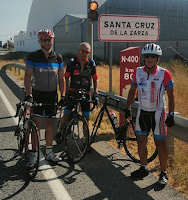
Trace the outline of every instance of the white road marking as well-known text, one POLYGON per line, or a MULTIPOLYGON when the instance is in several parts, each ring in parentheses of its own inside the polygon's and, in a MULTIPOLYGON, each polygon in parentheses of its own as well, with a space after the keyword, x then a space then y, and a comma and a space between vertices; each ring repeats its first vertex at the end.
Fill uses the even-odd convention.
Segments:
MULTIPOLYGON (((41 151, 40 153, 40 158, 41 156, 40 164, 40 168, 43 175, 45 179, 48 183, 54 195, 57 200, 70 200, 72 199, 64 187, 54 171, 48 163, 49 162, 45 161, 44 156, 41 151)), ((11 104, 10 104, 8 99, 6 97, 2 90, 0 88, 0 95, 11 116, 15 114, 16 113, 14 109, 11 104)), ((18 122, 18 119, 14 118, 13 119, 15 124, 19 123, 18 122)))

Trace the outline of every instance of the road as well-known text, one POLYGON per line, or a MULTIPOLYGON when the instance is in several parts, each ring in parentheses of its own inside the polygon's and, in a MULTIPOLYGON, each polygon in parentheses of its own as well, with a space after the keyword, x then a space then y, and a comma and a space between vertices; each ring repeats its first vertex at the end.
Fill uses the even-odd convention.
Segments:
POLYGON ((5 55, 6 54, 10 52, 8 51, 0 51, 0 55, 5 55))
MULTIPOLYGON (((121 153, 106 142, 98 140, 92 145, 93 151, 87 154, 85 158, 75 166, 68 162, 62 151, 63 150, 61 146, 54 146, 54 151, 59 155, 63 157, 63 161, 55 165, 50 164, 44 160, 42 153, 41 156, 41 166, 36 178, 32 182, 28 178, 24 168, 23 161, 20 157, 15 157, 15 151, 17 147, 16 140, 14 136, 15 125, 16 121, 14 117, 15 111, 15 104, 24 99, 19 87, 22 87, 21 83, 10 76, 7 76, 6 71, 3 67, 0 73, 0 129, 0 139, 1 143, 0 150, 0 170, 1 174, 0 179, 0 199, 3 200, 11 199, 16 200, 20 199, 27 200, 37 200, 41 199, 50 200, 54 199, 61 200, 67 200, 69 199, 76 200, 131 200, 135 199, 142 200, 187 200, 183 196, 168 185, 164 189, 159 188, 155 181, 159 180, 151 173, 147 177, 142 180, 136 180, 131 179, 130 174, 133 170, 137 169, 139 166, 131 161, 128 157, 121 153)), ((45 145, 44 138, 44 130, 41 134, 42 139, 41 144, 41 150, 44 154, 45 145)))

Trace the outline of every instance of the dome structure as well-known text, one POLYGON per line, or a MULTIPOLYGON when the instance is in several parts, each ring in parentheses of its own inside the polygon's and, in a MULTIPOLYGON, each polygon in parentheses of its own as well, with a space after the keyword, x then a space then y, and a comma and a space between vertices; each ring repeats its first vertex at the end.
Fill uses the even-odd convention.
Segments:
MULTIPOLYGON (((77 1, 73 0, 33 0, 29 15, 26 33, 26 35, 21 38, 17 36, 14 37, 15 51, 21 50, 24 51, 30 52, 36 50, 40 47, 37 40, 37 36, 38 30, 45 28, 52 29, 53 31, 53 26, 59 22, 66 14, 78 14, 87 15, 87 10, 88 0, 81 0, 77 1), (19 45, 21 40, 25 42, 21 42, 22 46, 19 45)), ((98 1, 99 5, 101 5, 107 0, 100 0, 98 1)))

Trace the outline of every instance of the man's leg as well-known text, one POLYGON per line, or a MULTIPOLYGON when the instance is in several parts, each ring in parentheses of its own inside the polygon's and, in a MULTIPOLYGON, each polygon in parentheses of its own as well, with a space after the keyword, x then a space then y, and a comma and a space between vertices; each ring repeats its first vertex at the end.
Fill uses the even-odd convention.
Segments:
POLYGON ((148 153, 147 148, 147 144, 148 140, 147 136, 137 136, 138 152, 140 158, 141 164, 141 165, 146 166, 147 164, 147 155, 148 153))
POLYGON ((147 136, 137 136, 138 152, 140 158, 141 166, 138 170, 132 172, 131 175, 134 178, 142 178, 146 177, 149 173, 147 166, 147 153, 148 155, 147 147, 147 143, 148 139, 147 136))
POLYGON ((42 118, 39 117, 33 116, 33 120, 35 123, 38 129, 40 135, 41 124, 42 122, 42 118))
POLYGON ((60 120, 59 126, 57 130, 57 132, 54 139, 55 140, 57 144, 61 144, 62 142, 63 137, 61 140, 61 136, 62 137, 61 133, 66 124, 69 120, 70 118, 70 114, 64 114, 64 115, 60 120))
POLYGON ((158 152, 158 154, 160 163, 161 171, 165 171, 167 170, 167 166, 168 152, 167 147, 166 140, 159 140, 155 141, 155 142, 158 152))
POLYGON ((155 141, 155 142, 158 152, 159 160, 160 162, 161 172, 159 176, 159 180, 158 183, 162 185, 166 185, 168 181, 167 170, 167 166, 168 152, 167 147, 166 140, 159 140, 155 141))
POLYGON ((53 161, 53 162, 57 162, 62 160, 62 158, 55 156, 54 152, 52 150, 53 139, 54 133, 54 127, 55 119, 51 118, 46 118, 45 123, 45 127, 46 127, 45 131, 46 147, 46 157, 45 155, 46 160, 53 161))
POLYGON ((52 146, 54 133, 54 127, 55 119, 51 118, 46 118, 45 121, 45 128, 46 126, 45 132, 46 146, 52 146))
POLYGON ((59 125, 59 129, 62 130, 63 130, 64 127, 68 120, 69 120, 70 116, 71 115, 65 114, 64 115, 61 119, 59 125))

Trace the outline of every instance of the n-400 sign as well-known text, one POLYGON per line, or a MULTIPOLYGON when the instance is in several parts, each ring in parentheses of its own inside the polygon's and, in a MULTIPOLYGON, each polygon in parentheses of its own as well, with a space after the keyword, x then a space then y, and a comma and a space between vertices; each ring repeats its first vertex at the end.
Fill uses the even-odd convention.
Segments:
POLYGON ((122 56, 122 62, 132 62, 132 63, 136 62, 136 64, 139 60, 139 57, 137 56, 131 56, 125 57, 127 56, 122 56))

